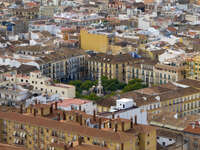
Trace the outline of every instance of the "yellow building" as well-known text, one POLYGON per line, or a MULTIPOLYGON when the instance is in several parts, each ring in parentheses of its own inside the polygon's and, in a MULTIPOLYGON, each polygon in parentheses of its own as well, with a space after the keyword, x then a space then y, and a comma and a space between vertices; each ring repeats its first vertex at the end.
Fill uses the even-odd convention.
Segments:
POLYGON ((188 65, 187 70, 187 78, 198 80, 200 80, 200 55, 197 55, 193 57, 188 59, 187 60, 188 65))
POLYGON ((74 110, 66 112, 58 110, 55 103, 55 110, 52 109, 52 105, 45 108, 45 105, 37 104, 28 108, 25 114, 13 112, 0 112, 0 142, 6 143, 12 145, 17 145, 25 148, 28 150, 32 150, 39 149, 44 150, 53 148, 56 150, 65 150, 66 147, 70 145, 72 147, 76 145, 85 147, 95 148, 101 150, 156 150, 156 129, 152 127, 137 124, 133 124, 132 120, 127 120, 118 118, 114 119, 100 118, 95 115, 87 115, 83 112, 78 111, 74 110), (87 124, 82 124, 84 118, 88 119, 92 118, 91 123, 101 125, 97 128, 93 127, 87 124), (56 120, 48 119, 52 117, 55 118, 54 114, 60 114, 56 120), (45 112, 48 114, 45 118, 40 115, 45 112), (34 110, 32 113, 32 108, 34 110), (33 113, 35 115, 30 115, 33 113), (62 112, 62 114, 58 113, 62 112))
POLYGON ((92 55, 88 60, 88 74, 90 79, 97 79, 98 71, 100 71, 102 75, 107 77, 110 79, 117 79, 122 82, 125 82, 126 80, 126 66, 131 62, 136 60, 129 54, 110 55, 109 55, 102 53, 98 53, 100 54, 92 55))
MULTIPOLYGON (((200 81, 185 79, 175 83, 171 83, 155 86, 134 91, 132 91, 120 94, 120 98, 132 98, 136 102, 136 106, 140 108, 146 109, 148 113, 160 114, 159 113, 163 110, 177 113, 177 116, 180 117, 187 116, 185 115, 198 114, 200 111, 200 81)), ((98 102, 98 111, 101 112, 107 112, 111 107, 112 106, 116 106, 114 102, 118 99, 117 98, 113 96, 113 97, 98 102)))
POLYGON ((81 48, 85 50, 92 50, 96 52, 101 52, 106 53, 109 49, 109 44, 111 41, 110 37, 109 36, 109 35, 98 32, 95 32, 89 31, 85 29, 81 29, 80 32, 80 38, 81 48))

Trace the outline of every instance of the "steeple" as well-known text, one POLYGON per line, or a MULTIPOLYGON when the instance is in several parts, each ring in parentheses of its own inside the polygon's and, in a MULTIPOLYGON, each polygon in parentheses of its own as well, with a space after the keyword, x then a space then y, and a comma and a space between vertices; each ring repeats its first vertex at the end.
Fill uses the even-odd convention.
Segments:
POLYGON ((97 96, 99 96, 100 97, 104 95, 103 92, 103 88, 101 80, 101 75, 100 68, 99 66, 98 77, 98 83, 96 91, 97 89, 97 94, 96 92, 97 96))

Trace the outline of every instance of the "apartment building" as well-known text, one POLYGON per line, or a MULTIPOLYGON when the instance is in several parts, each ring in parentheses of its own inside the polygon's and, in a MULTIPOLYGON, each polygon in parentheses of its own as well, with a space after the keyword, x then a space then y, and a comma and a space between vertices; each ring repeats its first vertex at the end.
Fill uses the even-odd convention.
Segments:
POLYGON ((38 16, 42 19, 47 19, 53 17, 54 13, 55 13, 57 8, 54 6, 42 6, 39 8, 39 12, 38 16))
POLYGON ((95 31, 91 30, 81 29, 80 32, 80 45, 81 49, 86 50, 91 50, 97 52, 107 53, 109 50, 109 46, 112 40, 112 33, 107 33, 106 31, 102 30, 93 30, 95 31))
POLYGON ((187 76, 187 69, 188 67, 186 58, 191 54, 187 54, 179 55, 168 58, 167 57, 170 57, 167 54, 163 54, 158 57, 161 57, 159 60, 155 59, 142 59, 139 61, 135 63, 128 63, 130 64, 126 67, 127 73, 126 82, 134 78, 138 78, 143 80, 146 84, 147 85, 151 86, 153 85, 166 84, 166 83, 179 81, 185 79, 187 76), (162 57, 165 57, 166 56, 166 59, 163 60, 162 57))
POLYGON ((128 54, 110 55, 102 53, 97 53, 99 54, 90 55, 92 56, 88 58, 88 75, 90 79, 97 79, 98 75, 99 70, 100 71, 102 75, 107 77, 110 79, 117 79, 122 82, 125 82, 126 80, 126 67, 129 63, 137 60, 129 54, 128 54))
MULTIPOLYGON (((118 96, 118 97, 123 98, 129 98, 133 99, 136 104, 135 105, 136 107, 141 108, 145 110, 149 113, 153 113, 157 114, 164 110, 177 113, 178 116, 182 117, 186 115, 194 114, 198 114, 200 111, 200 100, 199 81, 198 81, 186 79, 181 81, 160 85, 151 87, 129 92, 123 93, 119 95, 118 96), (194 83, 197 82, 199 83, 194 83)), ((119 98, 113 96, 113 97, 104 100, 98 103, 98 107, 104 108, 103 111, 105 112, 109 110, 114 106, 116 105, 116 102, 119 98)))
POLYGON ((23 86, 19 85, 9 85, 7 86, 0 86, 0 104, 12 106, 18 106, 22 103, 20 102, 23 102, 31 95, 28 88, 29 88, 31 87, 25 88, 23 86))
POLYGON ((195 54, 197 55, 187 59, 188 66, 187 69, 187 78, 198 80, 200 79, 200 56, 199 54, 195 54))
POLYGON ((146 59, 141 59, 137 61, 131 63, 131 62, 127 65, 126 70, 126 83, 127 83, 131 80, 135 78, 137 78, 143 80, 143 81, 146 85, 150 86, 154 85, 155 81, 158 80, 154 77, 155 71, 154 73, 154 68, 157 63, 157 61, 156 60, 146 59))
POLYGON ((68 26, 74 26, 72 25, 79 26, 88 26, 92 24, 101 22, 102 21, 106 19, 104 17, 99 15, 96 13, 91 13, 85 12, 87 13, 79 12, 61 12, 63 13, 58 13, 54 15, 54 19, 56 23, 63 23, 67 25, 68 26))
POLYGON ((87 145, 92 148, 94 146, 98 148, 114 150, 127 150, 131 149, 142 150, 146 149, 155 150, 156 148, 156 132, 155 128, 149 126, 137 124, 137 122, 133 123, 133 120, 117 119, 106 119, 97 117, 95 114, 89 119, 87 115, 80 112, 74 111, 66 112, 57 110, 56 105, 54 110, 50 107, 38 107, 42 105, 37 103, 36 107, 31 107, 32 112, 22 114, 22 106, 19 113, 13 112, 0 112, 0 122, 1 126, 0 133, 0 138, 1 142, 6 143, 12 145, 17 145, 25 148, 29 150, 38 149, 44 149, 50 150, 52 147, 59 150, 65 150, 67 145, 71 145, 72 148, 77 142, 81 146, 87 145), (48 109, 50 114, 57 114, 56 120, 49 119, 44 117, 44 112, 48 109), (95 127, 90 127, 83 123, 85 119, 90 120, 94 124, 95 123, 99 125, 95 127), (57 147, 60 145, 66 145, 62 147, 57 147), (39 110, 41 110, 41 114, 40 115, 39 110))
POLYGON ((184 132, 185 138, 186 141, 188 142, 187 147, 189 149, 198 150, 200 147, 200 135, 199 131, 200 125, 199 121, 195 121, 193 122, 185 128, 183 132, 184 132))
POLYGON ((38 90, 44 93, 46 93, 50 95, 57 94, 62 98, 74 98, 75 96, 75 87, 70 85, 62 84, 57 84, 53 83, 53 81, 49 78, 44 76, 43 77, 41 72, 37 70, 38 71, 31 72, 27 75, 23 74, 13 74, 15 75, 10 74, 6 75, 6 80, 12 82, 10 83, 27 84, 33 86, 33 90, 38 90))
POLYGON ((175 63, 172 67, 172 65, 160 64, 156 64, 154 70, 155 75, 155 79, 158 79, 156 80, 155 80, 154 84, 158 85, 159 84, 164 84, 169 82, 173 82, 182 80, 186 78, 186 71, 185 67, 186 68, 185 64, 179 65, 181 66, 176 66, 176 65, 175 63))
POLYGON ((34 19, 38 18, 39 8, 38 7, 34 7, 32 8, 22 8, 12 9, 12 15, 17 17, 21 19, 31 20, 34 19))
POLYGON ((77 80, 84 79, 86 75, 87 71, 85 67, 86 67, 86 59, 87 55, 83 51, 76 49, 63 49, 65 50, 61 50, 54 52, 56 53, 52 53, 42 56, 44 57, 40 57, 40 60, 36 61, 39 63, 40 69, 43 75, 47 75, 46 76, 56 80, 77 80))
POLYGON ((159 84, 164 84, 170 82, 174 82, 182 80, 186 78, 186 70, 187 66, 186 57, 188 57, 189 54, 182 53, 180 52, 168 51, 159 56, 159 63, 156 64, 154 68, 155 83, 156 85, 159 84))

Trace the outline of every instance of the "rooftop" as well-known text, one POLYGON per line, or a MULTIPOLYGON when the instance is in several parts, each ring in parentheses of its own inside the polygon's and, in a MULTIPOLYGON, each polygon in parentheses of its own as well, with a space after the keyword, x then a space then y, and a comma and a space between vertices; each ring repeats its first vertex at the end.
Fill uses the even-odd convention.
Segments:
POLYGON ((105 131, 93 128, 89 128, 75 124, 66 122, 64 123, 58 121, 40 117, 28 116, 13 112, 0 112, 0 118, 2 119, 14 121, 26 124, 38 126, 46 128, 52 128, 54 129, 66 131, 75 134, 79 134, 85 136, 93 137, 107 141, 111 141, 110 140, 117 142, 126 142, 132 138, 134 138, 134 136, 133 135, 121 132, 107 131, 105 131))
POLYGON ((18 147, 13 145, 11 145, 0 143, 0 149, 3 150, 26 150, 26 149, 22 147, 18 147))
POLYGON ((66 99, 62 100, 62 102, 60 102, 59 101, 58 106, 64 107, 68 107, 72 105, 80 105, 88 103, 92 102, 91 101, 79 99, 66 99))

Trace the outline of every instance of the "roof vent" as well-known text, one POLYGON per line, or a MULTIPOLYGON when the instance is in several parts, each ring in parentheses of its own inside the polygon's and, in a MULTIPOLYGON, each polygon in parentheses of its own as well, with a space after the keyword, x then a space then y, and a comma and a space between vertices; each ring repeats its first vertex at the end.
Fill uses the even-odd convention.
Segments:
POLYGON ((147 101, 147 97, 143 97, 144 100, 147 101))
POLYGON ((160 96, 156 96, 155 99, 159 101, 160 101, 160 96))

